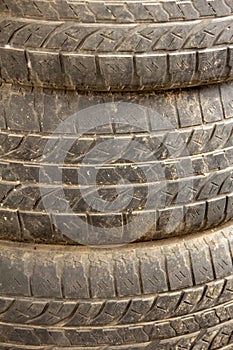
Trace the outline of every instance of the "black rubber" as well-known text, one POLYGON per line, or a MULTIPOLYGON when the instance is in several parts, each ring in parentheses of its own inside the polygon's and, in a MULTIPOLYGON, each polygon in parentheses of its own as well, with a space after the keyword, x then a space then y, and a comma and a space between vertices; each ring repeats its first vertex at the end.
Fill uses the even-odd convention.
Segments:
POLYGON ((75 92, 56 92, 48 90, 2 86, 0 92, 1 99, 0 126, 0 177, 0 239, 34 242, 103 245, 164 238, 213 227, 232 218, 233 197, 232 192, 233 164, 233 124, 232 99, 233 83, 155 94, 79 94, 75 92), (71 127, 58 129, 74 113, 78 114, 71 127), (106 160, 102 157, 105 143, 114 156, 106 160), (104 210, 96 208, 99 198, 103 198, 108 205, 104 210), (111 118, 104 121, 103 110, 111 111, 111 118), (118 197, 122 199, 120 209, 112 206, 118 197), (96 231, 103 227, 107 234, 97 235, 96 231), (75 226, 76 220, 85 223, 85 227, 75 226), (79 182, 84 170, 85 183, 79 182), (98 187, 98 193, 92 190, 96 183, 98 187), (92 178, 93 170, 97 175, 96 180, 92 178), (122 113, 119 121, 118 109, 122 113), (86 114, 82 119, 83 108, 86 114), (94 110, 94 118, 90 117, 94 110), (119 184, 124 178, 126 182, 119 184), (60 192, 61 185, 64 195, 60 192))
POLYGON ((107 1, 47 0, 0 0, 0 350, 233 350, 233 82, 233 0, 148 0, 107 1))
POLYGON ((194 349, 232 349, 233 312, 232 295, 233 291, 232 258, 233 241, 232 226, 227 226, 187 237, 154 242, 140 243, 115 248, 97 249, 82 247, 74 247, 50 246, 1 242, 0 249, 0 343, 1 349, 120 349, 172 350, 181 348, 189 350, 194 349))
POLYGON ((146 3, 131 1, 118 4, 113 1, 107 3, 96 1, 92 2, 46 1, 9 1, 3 0, 0 10, 0 61, 1 72, 0 79, 3 82, 14 82, 28 85, 70 89, 103 91, 167 89, 226 81, 232 79, 233 7, 233 0, 223 1, 158 1, 146 3))
POLYGON ((74 20, 83 23, 94 23, 99 22, 114 23, 155 22, 168 22, 176 20, 180 21, 201 19, 206 17, 211 18, 221 17, 229 15, 233 13, 233 4, 232 0, 190 0, 184 1, 180 0, 128 1, 122 2, 111 0, 106 3, 102 0, 88 1, 53 0, 34 0, 33 2, 29 0, 2 0, 0 10, 6 15, 10 15, 19 17, 50 20, 74 20))

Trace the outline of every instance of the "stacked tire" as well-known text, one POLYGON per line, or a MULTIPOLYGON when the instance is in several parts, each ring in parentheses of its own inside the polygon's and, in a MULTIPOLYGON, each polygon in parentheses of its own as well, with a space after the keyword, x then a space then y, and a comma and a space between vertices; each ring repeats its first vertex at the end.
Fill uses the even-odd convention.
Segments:
POLYGON ((233 194, 233 0, 157 0, 143 1, 15 0, 1 0, 0 5, 0 280, 0 350, 18 349, 43 350, 202 350, 233 349, 233 194))

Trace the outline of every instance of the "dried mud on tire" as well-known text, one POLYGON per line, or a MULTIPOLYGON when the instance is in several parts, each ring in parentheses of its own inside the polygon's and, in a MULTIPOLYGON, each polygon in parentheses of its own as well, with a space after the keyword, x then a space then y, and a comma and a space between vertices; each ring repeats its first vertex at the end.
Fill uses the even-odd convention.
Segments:
POLYGON ((12 348, 45 349, 80 349, 84 347, 92 349, 100 349, 104 346, 109 349, 177 349, 182 346, 189 350, 208 343, 209 349, 230 349, 232 340, 232 290, 233 286, 232 271, 232 226, 228 225, 211 231, 206 231, 200 234, 155 242, 148 242, 108 249, 97 249, 82 247, 65 247, 1 242, 0 253, 1 264, 0 269, 0 343, 2 349, 12 348))
MULTIPOLYGON (((139 220, 131 229, 133 236, 126 241, 159 239, 213 227, 232 218, 233 125, 231 96, 233 89, 233 83, 162 93, 132 94, 82 94, 75 92, 62 92, 9 86, 5 85, 1 86, 0 141, 1 145, 0 158, 1 181, 0 188, 0 235, 1 239, 43 243, 82 243, 91 231, 82 230, 81 241, 69 238, 74 229, 71 224, 64 232, 59 225, 62 221, 80 218, 87 221, 89 230, 105 225, 106 228, 116 227, 124 232, 127 239, 127 224, 139 220), (101 196, 111 203, 119 189, 134 191, 135 195, 128 203, 122 199, 122 210, 101 211, 100 213, 85 200, 78 178, 79 173, 85 170, 89 188, 96 184, 88 174, 94 170, 98 173, 96 179, 101 196), (101 147, 106 144, 109 152, 115 152, 114 159, 104 163, 101 157, 101 147), (117 110, 122 106, 130 111, 136 111, 137 117, 131 118, 130 113, 120 114, 121 124, 112 110, 117 110), (74 128, 58 128, 69 117, 77 114, 77 122, 74 128), (67 207, 61 207, 59 193, 61 185, 72 213, 68 212, 67 207), (104 108, 111 111, 113 117, 103 124, 101 120, 104 108), (89 112, 94 110, 99 126, 95 128, 89 112), (55 150, 45 151, 49 142, 56 142, 55 150), (60 157, 68 141, 71 145, 65 157, 60 157), (43 201, 45 195, 52 201, 48 209, 43 201), (79 114, 88 111, 81 127, 79 114), (141 233, 143 222, 150 222, 150 227, 141 233), (62 181, 56 176, 59 169, 62 173, 62 181), (129 182, 120 185, 118 181, 124 178, 129 182), (127 147, 122 147, 122 142, 127 142, 127 147), (85 161, 89 156, 91 163, 85 161), (150 197, 154 200, 146 203, 150 197)), ((96 244, 102 244, 97 238, 96 244)))
POLYGON ((131 91, 167 89, 222 82, 232 79, 232 57, 233 47, 232 32, 233 4, 231 0, 222 1, 154 1, 146 3, 139 1, 129 1, 122 3, 111 1, 107 4, 102 1, 84 2, 60 0, 52 1, 5 1, 1 3, 0 32, 0 53, 1 81, 36 86, 97 91, 131 91))

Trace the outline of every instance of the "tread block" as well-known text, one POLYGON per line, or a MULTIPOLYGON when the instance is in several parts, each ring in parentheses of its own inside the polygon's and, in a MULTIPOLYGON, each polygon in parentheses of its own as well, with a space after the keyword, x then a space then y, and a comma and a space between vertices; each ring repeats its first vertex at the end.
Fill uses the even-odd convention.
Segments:
POLYGON ((154 86, 159 86, 160 84, 164 85, 167 81, 167 55, 165 54, 150 54, 152 55, 142 56, 136 56, 136 73, 140 78, 140 85, 146 85, 151 84, 154 86), (164 75, 161 75, 161 70, 164 71, 164 75))
POLYGON ((49 214, 45 213, 33 213, 33 214, 29 212, 23 212, 25 213, 20 213, 20 217, 22 225, 23 236, 27 239, 32 239, 36 241, 45 242, 47 241, 45 240, 53 240, 53 230, 51 224, 51 219, 49 214))
POLYGON ((157 214, 158 220, 157 219, 158 236, 163 235, 163 237, 169 236, 173 231, 173 233, 178 232, 176 233, 183 231, 184 227, 183 228, 184 224, 183 218, 184 216, 183 207, 179 206, 172 210, 170 208, 162 210, 159 209, 157 214))
POLYGON ((213 265, 212 264, 210 252, 208 244, 202 238, 200 241, 192 242, 187 242, 187 244, 185 244, 187 247, 190 253, 190 259, 192 270, 194 280, 197 285, 201 285, 204 281, 209 280, 207 281, 212 281, 214 277, 213 265))
POLYGON ((226 212, 225 213, 226 203, 226 199, 224 196, 224 198, 216 200, 217 199, 211 199, 207 201, 207 226, 208 228, 212 226, 212 221, 214 217, 215 219, 217 224, 219 224, 223 222, 225 218, 226 212))
POLYGON ((90 275, 94 282, 94 283, 91 284, 91 289, 92 297, 96 298, 100 298, 108 296, 111 297, 115 295, 114 276, 113 277, 114 272, 112 267, 108 259, 102 259, 98 260, 94 259, 96 260, 91 261, 90 270, 90 275))
POLYGON ((29 50, 28 55, 30 62, 30 70, 31 80, 35 83, 39 84, 43 83, 48 84, 52 83, 54 86, 63 84, 64 80, 64 75, 62 69, 60 57, 58 53, 46 52, 40 53, 40 52, 29 50))
POLYGON ((171 78, 171 83, 172 85, 184 83, 188 84, 193 80, 194 72, 195 74, 196 58, 196 53, 194 52, 191 52, 187 53, 178 53, 180 54, 174 53, 175 54, 171 53, 169 55, 169 71, 171 78))
POLYGON ((188 263, 189 259, 189 252, 182 249, 182 257, 180 254, 180 246, 177 244, 168 254, 168 247, 164 246, 162 249, 164 253, 165 255, 166 253, 166 264, 169 277, 169 285, 171 290, 176 290, 178 285, 180 288, 184 288, 189 286, 192 280, 192 274, 190 264, 188 263))
POLYGON ((215 236, 210 239, 207 236, 206 241, 206 243, 207 241, 211 251, 211 256, 213 263, 214 269, 214 273, 216 277, 217 278, 221 278, 229 276, 232 272, 232 259, 231 254, 229 250, 229 244, 227 240, 221 240, 219 236, 216 233, 215 236))
POLYGON ((81 298, 90 298, 91 296, 89 285, 89 279, 88 274, 90 261, 86 255, 82 259, 78 256, 70 259, 69 254, 64 256, 64 267, 63 280, 62 278, 63 284, 64 295, 68 298, 76 299, 81 298), (72 281, 72 283, 69 282, 72 281))
POLYGON ((92 81, 93 82, 97 82, 97 71, 95 57, 86 55, 68 54, 63 53, 62 55, 62 59, 65 71, 67 76, 67 81, 68 85, 88 85, 88 82, 92 81))
POLYGON ((185 230, 190 231, 191 227, 192 229, 193 230, 198 229, 198 230, 202 228, 204 226, 205 222, 204 223, 206 208, 206 203, 204 202, 200 203, 191 204, 184 207, 186 208, 184 209, 185 213, 184 219, 185 223, 185 230))
POLYGON ((61 275, 63 267, 63 261, 62 257, 57 256, 57 262, 54 261, 53 257, 49 258, 45 255, 41 253, 40 259, 36 259, 34 267, 34 273, 31 279, 31 288, 32 292, 35 297, 42 297, 47 298, 53 295, 57 298, 62 298, 62 294, 63 292, 61 286, 61 275))
POLYGON ((126 85, 130 85, 132 81, 134 72, 133 69, 133 59, 131 55, 126 56, 122 56, 118 55, 117 60, 116 57, 110 55, 108 56, 103 55, 99 55, 99 59, 100 73, 104 80, 104 84, 107 86, 115 85, 119 87, 126 85))
POLYGON ((224 83, 220 85, 220 89, 221 93, 222 101, 224 109, 224 112, 225 118, 231 118, 233 114, 233 88, 231 84, 229 83, 224 83))
POLYGON ((17 210, 7 211, 1 210, 0 221, 0 238, 10 240, 10 239, 15 240, 20 240, 21 238, 21 224, 20 224, 18 215, 17 210))
POLYGON ((149 294, 155 292, 155 293, 164 292, 168 290, 166 271, 166 263, 165 258, 157 249, 157 255, 151 250, 141 248, 143 249, 138 253, 138 257, 140 260, 140 270, 142 281, 142 288, 145 294, 149 294))
POLYGON ((198 63, 199 61, 198 68, 199 75, 198 79, 201 81, 217 80, 227 75, 226 66, 227 68, 227 50, 225 49, 209 49, 205 51, 199 51, 198 54, 198 63))
POLYGON ((7 295, 11 294, 12 296, 16 295, 27 296, 31 296, 31 284, 30 279, 33 271, 33 261, 32 257, 27 255, 24 251, 19 252, 10 256, 3 250, 1 250, 0 255, 1 264, 0 265, 0 295, 7 295), (24 264, 21 262, 24 261, 24 264))
POLYGON ((21 49, 1 48, 0 49, 0 59, 1 77, 3 81, 10 81, 22 83, 28 83, 29 73, 29 69, 26 56, 25 51, 21 49))
POLYGON ((126 257, 124 257, 116 255, 114 258, 115 263, 115 267, 114 267, 116 275, 116 286, 117 294, 118 296, 129 295, 140 295, 141 292, 140 287, 140 277, 138 274, 138 263, 135 255, 135 259, 133 259, 133 255, 130 259, 126 259, 126 257))
POLYGON ((186 91, 181 94, 177 94, 176 99, 177 106, 179 118, 179 122, 181 127, 188 127, 194 125, 201 125, 202 123, 202 119, 201 108, 199 104, 199 97, 198 90, 193 89, 193 90, 186 91))
POLYGON ((203 88, 200 92, 200 97, 202 108, 204 122, 209 123, 214 121, 218 121, 223 119, 223 113, 220 99, 219 98, 219 88, 218 86, 212 88, 208 87, 203 87, 203 88), (210 102, 211 99, 211 104, 210 102))

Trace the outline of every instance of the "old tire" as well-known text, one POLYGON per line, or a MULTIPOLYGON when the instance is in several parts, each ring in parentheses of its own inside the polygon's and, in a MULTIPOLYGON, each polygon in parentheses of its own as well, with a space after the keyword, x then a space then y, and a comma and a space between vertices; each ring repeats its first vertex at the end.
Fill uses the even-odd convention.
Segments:
POLYGON ((56 92, 47 90, 2 86, 1 91, 0 139, 1 143, 0 166, 1 175, 0 194, 0 239, 29 242, 82 244, 87 245, 105 245, 164 238, 210 228, 232 219, 233 196, 232 191, 233 141, 232 137, 233 127, 231 94, 233 90, 233 84, 228 84, 157 94, 99 94, 89 95, 72 92, 56 92), (68 124, 70 116, 74 119, 68 124))
POLYGON ((233 288, 232 261, 233 236, 232 227, 230 225, 211 231, 196 235, 154 242, 138 243, 127 246, 105 249, 24 244, 0 242, 0 349, 36 349, 40 350, 73 349, 143 350, 206 349, 232 349, 233 312, 232 293, 233 288))
POLYGON ((0 6, 0 60, 1 74, 0 78, 2 82, 14 82, 28 85, 58 88, 105 91, 112 90, 128 90, 132 91, 158 89, 165 89, 221 82, 232 79, 233 28, 232 24, 233 6, 232 0, 203 1, 197 0, 183 2, 179 1, 155 1, 147 3, 130 1, 122 3, 112 1, 108 4, 102 1, 84 2, 71 2, 64 0, 29 2, 25 0, 15 1, 4 0, 0 6))

